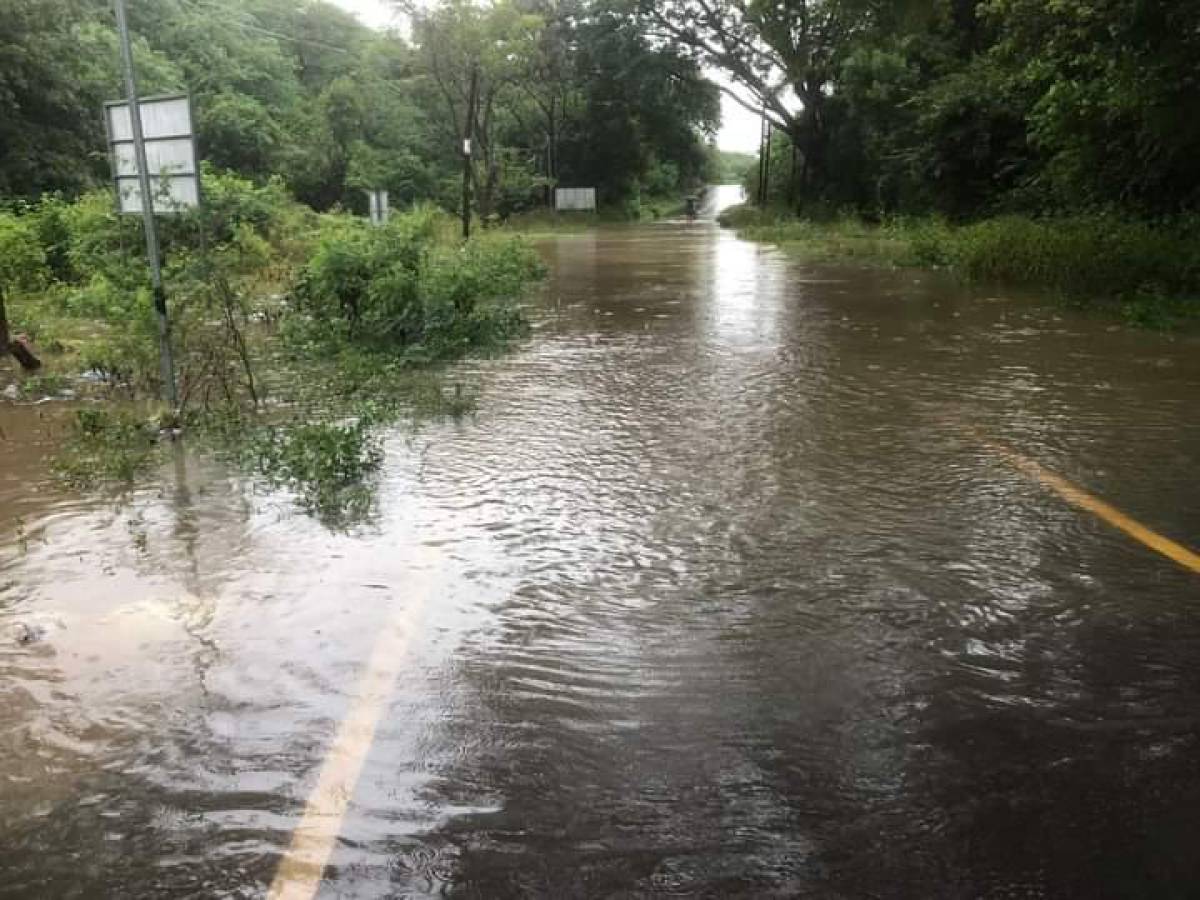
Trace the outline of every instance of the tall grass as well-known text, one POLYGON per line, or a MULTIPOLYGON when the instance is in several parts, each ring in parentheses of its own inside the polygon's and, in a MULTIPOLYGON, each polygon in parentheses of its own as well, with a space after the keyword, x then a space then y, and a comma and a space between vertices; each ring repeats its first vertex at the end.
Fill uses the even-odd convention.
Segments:
POLYGON ((1112 305, 1128 319, 1142 325, 1165 326, 1200 315, 1200 219, 1182 219, 1161 223, 1138 222, 1107 215, 1085 215, 1040 219, 1011 215, 959 226, 933 219, 894 219, 875 224, 847 216, 821 221, 798 219, 776 211, 738 207, 724 213, 720 220, 748 239, 780 244, 810 259, 850 259, 895 265, 949 268, 969 280, 1043 288, 1077 305, 1112 305))

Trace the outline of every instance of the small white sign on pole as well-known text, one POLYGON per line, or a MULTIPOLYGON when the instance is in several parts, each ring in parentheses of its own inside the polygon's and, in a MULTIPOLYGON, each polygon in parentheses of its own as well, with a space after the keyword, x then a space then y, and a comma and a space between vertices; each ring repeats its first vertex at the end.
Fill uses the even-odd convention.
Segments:
POLYGON ((557 211, 596 211, 596 188, 558 188, 555 192, 555 207, 557 211))
POLYGON ((388 192, 384 190, 368 190, 370 222, 374 225, 381 226, 388 221, 390 214, 388 192))
MULTIPOLYGON (((200 206, 199 171, 189 95, 166 96, 141 98, 139 102, 146 156, 155 213, 174 213, 200 206)), ((118 212, 142 215, 142 199, 128 102, 113 102, 105 105, 105 118, 112 168, 117 190, 118 212)))

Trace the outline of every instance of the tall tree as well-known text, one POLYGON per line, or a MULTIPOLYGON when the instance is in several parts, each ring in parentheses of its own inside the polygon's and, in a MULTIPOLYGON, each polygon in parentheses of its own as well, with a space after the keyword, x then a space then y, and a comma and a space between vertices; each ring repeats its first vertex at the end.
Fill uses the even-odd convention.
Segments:
POLYGON ((701 63, 725 71, 735 84, 725 90, 737 103, 762 114, 777 128, 785 132, 804 154, 805 184, 820 183, 826 162, 829 128, 826 110, 840 52, 844 49, 847 36, 856 29, 869 10, 855 3, 836 0, 781 0, 770 4, 735 0, 640 0, 638 11, 650 32, 687 50, 701 63))
POLYGON ((447 151, 455 158, 464 140, 472 140, 471 174, 478 211, 485 220, 496 211, 497 194, 501 184, 503 152, 500 134, 531 49, 536 47, 545 22, 538 16, 524 13, 510 2, 497 2, 480 6, 468 0, 451 0, 428 8, 413 3, 406 6, 413 23, 413 37, 427 83, 428 95, 442 107, 443 114, 437 118, 447 151))

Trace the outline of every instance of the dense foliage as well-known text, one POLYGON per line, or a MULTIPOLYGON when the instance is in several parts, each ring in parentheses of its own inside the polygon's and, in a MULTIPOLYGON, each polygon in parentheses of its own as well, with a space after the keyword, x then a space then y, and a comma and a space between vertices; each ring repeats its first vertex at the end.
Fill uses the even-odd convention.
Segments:
POLYGON ((1200 4, 1178 0, 787 0, 774 3, 742 3, 723 0, 642 0, 634 16, 651 32, 728 73, 743 99, 774 122, 778 136, 773 149, 773 200, 809 206, 852 207, 874 213, 935 211, 962 218, 1007 211, 1043 212, 1112 209, 1135 215, 1166 215, 1197 209, 1200 196, 1200 4))
MULTIPOLYGON (((292 489, 303 504, 330 524, 345 524, 367 512, 372 501, 371 477, 382 461, 377 427, 401 416, 460 415, 473 408, 472 395, 447 390, 429 365, 501 348, 528 329, 519 300, 543 269, 534 252, 520 238, 498 231, 463 243, 452 216, 429 205, 396 216, 381 229, 345 213, 318 214, 293 199, 277 179, 261 184, 208 170, 205 208, 164 222, 163 237, 181 407, 151 421, 137 406, 83 407, 57 463, 59 474, 76 486, 127 480, 162 461, 159 427, 187 424, 190 432, 268 483, 292 489)), ((0 218, 0 270, 11 286, 9 307, 15 328, 32 336, 45 355, 48 371, 11 388, 28 397, 88 395, 140 399, 160 394, 158 350, 138 221, 116 216, 108 192, 100 189, 70 202, 51 197, 0 218)))
POLYGON ((384 228, 372 228, 357 220, 343 220, 323 238, 294 290, 295 305, 290 334, 294 343, 319 348, 349 344, 362 350, 401 354, 423 361, 458 357, 470 350, 479 350, 520 334, 525 321, 507 301, 520 295, 525 285, 540 275, 541 263, 531 247, 510 236, 486 236, 460 247, 438 237, 454 227, 433 207, 424 207, 394 219, 384 228))
MULTIPOLYGON (((481 5, 460 0, 412 6, 409 34, 373 31, 336 6, 319 0, 128 0, 141 93, 187 90, 193 94, 201 155, 215 167, 261 182, 276 176, 297 198, 320 211, 339 205, 364 212, 366 187, 389 189, 393 207, 427 199, 453 210, 460 204, 461 142, 469 131, 475 142, 474 189, 477 212, 485 219, 545 203, 552 184, 596 186, 607 205, 635 204, 640 192, 679 192, 703 180, 709 164, 705 141, 720 117, 716 88, 702 77, 696 65, 670 49, 653 47, 627 18, 612 13, 599 1, 498 0, 481 5), (479 77, 479 105, 468 123, 466 102, 471 71, 479 77)), ((74 196, 108 178, 101 104, 123 96, 111 4, 105 0, 0 0, 0 202, 57 191, 74 196)))
MULTIPOLYGON (((521 333, 525 322, 512 304, 541 273, 541 263, 521 239, 499 232, 462 244, 453 217, 429 205, 395 216, 381 229, 347 214, 318 214, 291 198, 278 179, 260 185, 239 176, 205 170, 206 206, 163 221, 164 280, 171 303, 173 339, 183 405, 259 404, 267 387, 255 373, 276 342, 294 358, 335 356, 345 350, 386 355, 407 364, 456 358, 470 351, 488 349, 521 333)), ((12 327, 31 336, 67 369, 86 372, 91 380, 138 395, 159 393, 156 333, 138 220, 115 215, 109 193, 101 188, 70 202, 51 197, 21 208, 21 214, 0 213, 0 275, 6 279, 12 327)))

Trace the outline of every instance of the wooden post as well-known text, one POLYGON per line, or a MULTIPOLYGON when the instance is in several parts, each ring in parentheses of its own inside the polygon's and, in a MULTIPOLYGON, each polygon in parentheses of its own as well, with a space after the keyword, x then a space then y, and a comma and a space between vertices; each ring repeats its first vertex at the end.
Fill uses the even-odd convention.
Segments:
POLYGON ((765 124, 764 172, 763 201, 763 208, 769 206, 770 200, 769 193, 771 177, 771 158, 773 127, 772 123, 768 120, 765 124))
POLYGON ((26 372, 35 371, 41 367, 42 363, 32 352, 25 342, 21 340, 12 340, 7 319, 3 287, 0 285, 0 354, 8 353, 14 357, 26 372))
POLYGON ((757 202, 760 208, 766 207, 766 191, 765 186, 766 182, 765 175, 766 151, 764 138, 766 123, 765 109, 764 107, 760 124, 760 145, 758 165, 757 202))
POLYGON ((789 208, 795 207, 796 202, 797 180, 797 163, 798 147, 794 134, 789 134, 789 141, 791 148, 791 160, 788 187, 788 204, 789 208))

